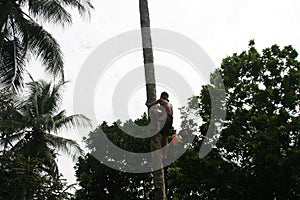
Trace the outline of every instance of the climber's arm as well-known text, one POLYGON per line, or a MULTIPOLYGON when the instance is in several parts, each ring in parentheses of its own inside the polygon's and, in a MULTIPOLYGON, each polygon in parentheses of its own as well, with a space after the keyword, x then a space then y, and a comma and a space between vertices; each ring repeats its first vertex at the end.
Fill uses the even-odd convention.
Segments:
POLYGON ((150 107, 159 103, 159 100, 157 100, 151 103, 146 102, 145 105, 148 107, 150 107))

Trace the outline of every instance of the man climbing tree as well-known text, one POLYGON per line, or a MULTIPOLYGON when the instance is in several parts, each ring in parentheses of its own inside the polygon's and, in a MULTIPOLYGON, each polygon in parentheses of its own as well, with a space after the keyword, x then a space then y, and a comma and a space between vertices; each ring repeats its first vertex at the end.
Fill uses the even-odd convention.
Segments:
MULTIPOLYGON (((167 145, 168 143, 168 137, 170 133, 171 127, 172 129, 173 119, 173 107, 171 103, 169 103, 169 96, 167 92, 162 92, 159 99, 151 103, 146 103, 147 106, 150 107, 157 104, 160 104, 160 107, 157 108, 163 113, 164 111, 166 114, 166 119, 163 119, 164 125, 163 123, 163 127, 160 130, 160 132, 163 136, 163 145, 167 145)), ((166 155, 165 156, 166 158, 166 155)))
MULTIPOLYGON (((152 102, 156 100, 156 88, 154 68, 153 59, 153 53, 150 28, 150 23, 148 5, 148 0, 139 0, 139 4, 140 18, 142 38, 143 48, 144 65, 146 82, 147 100, 148 102, 152 102)), ((155 189, 153 193, 155 200, 163 200, 167 199, 166 195, 165 188, 164 172, 162 162, 160 155, 153 153, 152 156, 152 163, 157 166, 158 166, 158 170, 153 171, 153 180, 155 189)), ((152 138, 151 143, 151 148, 152 150, 161 148, 161 144, 160 135, 157 134, 156 136, 152 138)))

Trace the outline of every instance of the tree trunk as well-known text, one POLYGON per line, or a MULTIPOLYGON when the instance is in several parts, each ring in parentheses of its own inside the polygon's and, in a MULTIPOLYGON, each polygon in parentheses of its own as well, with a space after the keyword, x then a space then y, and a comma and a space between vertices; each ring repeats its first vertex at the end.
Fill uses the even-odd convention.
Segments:
MULTIPOLYGON (((148 7, 148 0, 139 0, 140 15, 140 19, 142 36, 143 48, 144 66, 146 82, 147 102, 154 102, 156 99, 156 90, 155 77, 153 59, 153 54, 151 36, 150 23, 148 7)), ((153 194, 155 200, 165 200, 167 199, 166 195, 163 165, 162 162, 162 155, 154 153, 152 155, 152 162, 154 166, 159 166, 159 170, 153 171, 153 179, 155 188, 153 194)), ((152 152, 156 150, 161 149, 161 135, 157 133, 151 140, 151 150, 152 152)))

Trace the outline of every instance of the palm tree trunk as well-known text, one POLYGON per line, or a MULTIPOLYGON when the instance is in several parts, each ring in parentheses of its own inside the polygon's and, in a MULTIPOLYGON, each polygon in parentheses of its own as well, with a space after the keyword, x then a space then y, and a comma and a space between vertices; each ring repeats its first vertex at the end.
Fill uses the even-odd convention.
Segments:
MULTIPOLYGON (((156 99, 156 90, 155 77, 153 59, 153 53, 151 37, 150 24, 148 5, 148 0, 139 0, 140 18, 142 36, 143 48, 144 66, 145 72, 146 84, 147 102, 154 102, 156 99)), ((155 200, 166 200, 164 173, 162 162, 162 155, 154 153, 152 155, 152 162, 154 166, 159 166, 159 170, 153 171, 153 179, 155 188, 153 194, 155 200)), ((161 136, 162 135, 158 134, 151 139, 151 150, 152 152, 156 150, 161 149, 161 136)))

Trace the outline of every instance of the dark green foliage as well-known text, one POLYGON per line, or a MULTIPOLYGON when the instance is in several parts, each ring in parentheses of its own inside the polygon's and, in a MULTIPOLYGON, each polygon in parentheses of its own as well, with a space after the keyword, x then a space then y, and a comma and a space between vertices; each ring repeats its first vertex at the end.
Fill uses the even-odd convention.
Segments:
MULTIPOLYGON (((174 164, 169 173, 169 189, 173 192, 172 197, 176 199, 286 199, 300 199, 300 150, 299 143, 300 135, 299 131, 300 123, 299 111, 300 95, 300 63, 296 59, 298 54, 290 45, 281 49, 277 45, 264 49, 261 54, 254 48, 254 41, 250 41, 249 49, 239 54, 235 54, 223 60, 220 71, 226 90, 227 115, 222 133, 216 146, 208 156, 201 160, 197 156, 203 137, 200 135, 194 143, 193 148, 174 164)), ((201 134, 205 135, 210 121, 210 98, 208 90, 208 86, 204 86, 197 101, 191 101, 189 108, 196 110, 204 123, 199 127, 201 134)), ((216 76, 212 75, 212 79, 216 76)))
MULTIPOLYGON (((153 186, 151 181, 152 177, 150 173, 138 174, 134 174, 118 171, 100 163, 99 161, 90 154, 89 154, 84 157, 79 159, 79 161, 76 165, 76 175, 81 189, 76 191, 76 199, 84 200, 105 199, 149 199, 153 186)), ((116 122, 110 126, 104 121, 99 127, 89 134, 89 138, 85 140, 89 149, 95 151, 99 150, 100 147, 94 143, 98 139, 95 139, 99 133, 99 129, 102 129, 111 141, 121 148, 134 152, 150 152, 150 139, 140 139, 130 136, 122 131, 117 124, 121 122, 116 122)), ((141 126, 148 124, 148 120, 145 114, 141 119, 136 120, 134 123, 141 126)), ((129 126, 133 121, 129 121, 122 126, 129 126)))
MULTIPOLYGON (((220 71, 226 90, 226 107, 227 113, 225 121, 218 119, 211 119, 211 102, 216 100, 211 100, 209 91, 218 89, 218 87, 208 85, 204 86, 199 96, 192 97, 187 107, 182 109, 182 127, 191 131, 199 133, 193 143, 188 145, 192 147, 168 168, 167 181, 168 199, 182 200, 201 199, 228 199, 249 200, 300 199, 300 159, 299 134, 300 120, 299 114, 300 92, 300 64, 297 59, 297 53, 290 45, 281 49, 277 45, 264 49, 261 54, 254 48, 254 41, 250 41, 249 49, 239 54, 235 54, 223 60, 220 71), (217 144, 204 159, 199 159, 199 150, 205 137, 209 125, 212 121, 225 123, 217 144), (202 119, 202 124, 195 124, 188 116, 191 112, 202 119)), ((150 174, 129 174, 114 170, 104 165, 89 154, 76 163, 76 176, 81 187, 76 194, 76 199, 133 199, 144 198, 151 199, 152 182, 150 174)), ((104 123, 100 126, 107 134, 110 140, 123 149, 138 152, 149 152, 149 141, 136 139, 122 132, 116 123, 110 126, 104 123)), ((98 145, 94 142, 99 130, 97 129, 91 133, 86 141, 89 149, 93 150, 98 145)), ((210 81, 215 84, 217 76, 213 73, 210 81)), ((138 123, 147 124, 146 116, 138 123)))
POLYGON ((82 153, 82 151, 77 143, 70 139, 63 138, 57 135, 53 134, 64 128, 71 128, 77 125, 89 125, 89 120, 82 115, 76 115, 66 116, 66 112, 60 108, 62 97, 62 88, 64 84, 63 82, 56 85, 42 81, 38 82, 32 82, 28 84, 29 91, 27 96, 22 99, 16 97, 6 100, 4 94, 2 103, 5 108, 6 109, 0 112, 0 135, 5 147, 4 152, 8 150, 13 152, 22 154, 27 157, 39 158, 43 160, 45 169, 50 173, 58 175, 58 171, 56 161, 56 154, 60 151, 64 152, 74 157, 82 153))
POLYGON ((40 80, 39 82, 33 82, 28 84, 29 88, 28 93, 25 97, 21 97, 14 94, 0 92, 0 195, 0 199, 70 199, 71 196, 66 189, 68 189, 66 184, 59 173, 56 160, 58 152, 63 152, 74 157, 83 152, 75 141, 58 136, 55 133, 63 128, 71 128, 77 125, 89 125, 89 120, 81 115, 76 115, 66 116, 65 110, 60 110, 60 106, 62 98, 61 90, 64 83, 53 85, 40 80))
POLYGON ((48 200, 56 199, 59 200, 71 199, 73 195, 67 191, 72 186, 67 186, 66 181, 60 177, 53 177, 44 173, 42 169, 39 166, 43 163, 41 159, 35 158, 26 158, 21 155, 14 156, 6 154, 0 156, 0 199, 5 200, 9 199, 10 200, 31 199, 48 200))
POLYGON ((59 76, 64 80, 63 60, 63 56, 59 45, 52 35, 46 31, 40 23, 41 22, 45 22, 62 25, 69 24, 72 22, 71 14, 66 10, 67 7, 72 8, 76 8, 81 15, 88 13, 91 8, 93 8, 89 0, 85 0, 81 1, 77 0, 56 1, 36 0, 0 0, 0 85, 0 89, 19 89, 20 86, 23 86, 23 79, 25 68, 25 63, 31 55, 39 58, 44 66, 46 71, 55 76, 59 76))

